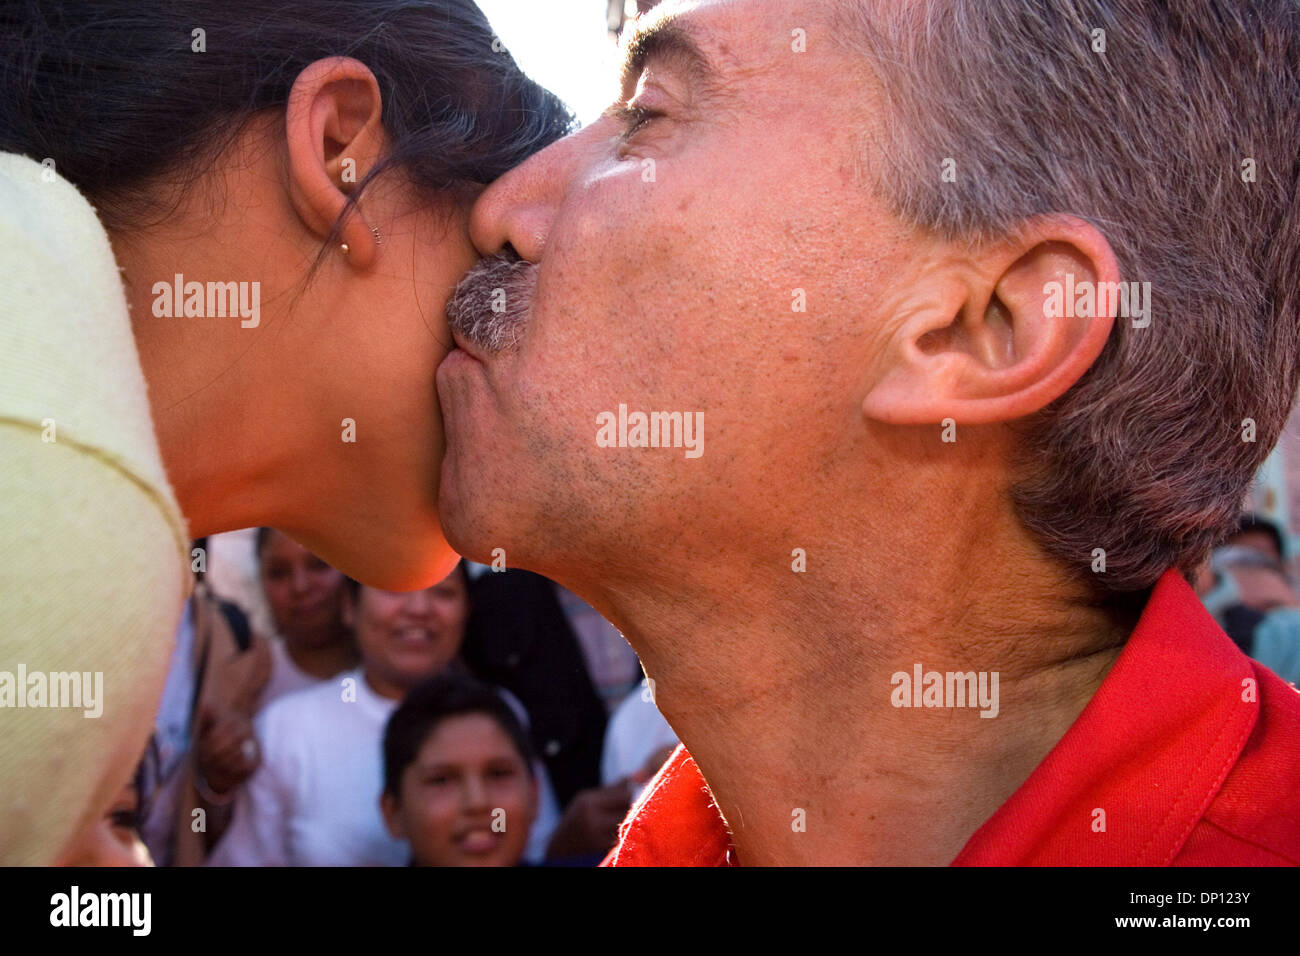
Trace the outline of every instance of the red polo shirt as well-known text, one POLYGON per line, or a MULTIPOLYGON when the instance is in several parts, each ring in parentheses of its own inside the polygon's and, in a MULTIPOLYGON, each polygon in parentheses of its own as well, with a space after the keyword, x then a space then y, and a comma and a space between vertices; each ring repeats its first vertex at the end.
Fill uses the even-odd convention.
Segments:
MULTIPOLYGON (((1170 569, 1157 583, 1135 630, 1099 689, 1075 722, 1023 784, 973 835, 951 865, 1300 865, 1300 692, 1245 656, 1221 630, 1180 574, 1170 569)), ((679 746, 620 828, 620 841, 602 866, 729 866, 730 837, 700 771, 685 748, 679 746)))

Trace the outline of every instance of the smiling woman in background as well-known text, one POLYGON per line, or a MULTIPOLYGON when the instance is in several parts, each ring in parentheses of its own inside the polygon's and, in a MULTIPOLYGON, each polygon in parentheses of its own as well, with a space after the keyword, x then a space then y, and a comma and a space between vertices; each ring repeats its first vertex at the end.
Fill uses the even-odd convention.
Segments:
POLYGON ((450 344, 442 311, 447 295, 475 257, 466 229, 467 204, 482 186, 565 132, 570 118, 559 102, 521 74, 471 0, 98 0, 19 0, 0 9, 0 606, 5 621, 0 660, 41 672, 103 672, 103 717, 87 721, 79 708, 0 709, 0 864, 49 863, 83 825, 101 816, 128 778, 149 732, 183 598, 189 589, 190 538, 253 525, 279 526, 346 574, 388 588, 425 587, 445 576, 455 560, 440 532, 435 491, 442 444, 433 373, 450 344))
POLYGON ((286 694, 305 689, 357 665, 358 655, 354 639, 343 619, 344 599, 348 578, 281 532, 270 528, 259 528, 256 539, 259 577, 276 633, 270 644, 272 661, 269 680, 262 692, 259 709, 286 694))

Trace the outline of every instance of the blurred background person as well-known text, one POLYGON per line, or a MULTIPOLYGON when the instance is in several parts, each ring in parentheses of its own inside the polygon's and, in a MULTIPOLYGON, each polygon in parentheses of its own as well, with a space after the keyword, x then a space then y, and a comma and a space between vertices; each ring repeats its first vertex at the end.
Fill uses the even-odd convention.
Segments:
POLYGON ((1242 651, 1292 684, 1300 680, 1300 594, 1286 570, 1287 551, 1280 528, 1257 514, 1244 514, 1232 536, 1213 550, 1210 558, 1197 575, 1197 587, 1203 603, 1242 651))
POLYGON ((384 737, 384 789, 380 805, 390 834, 409 843, 412 866, 515 866, 521 862, 538 807, 540 790, 528 733, 497 688, 450 671, 416 686, 391 716, 384 737))
POLYGON ((142 815, 141 832, 156 865, 199 865, 226 828, 236 789, 257 769, 261 755, 251 722, 271 671, 272 657, 267 641, 253 630, 243 612, 234 604, 218 599, 209 591, 203 573, 198 573, 192 595, 183 610, 146 760, 151 797, 149 810, 142 815))
POLYGON ((136 774, 119 792, 106 814, 82 828, 68 844, 53 865, 82 867, 153 866, 154 862, 141 836, 143 818, 145 814, 147 779, 150 767, 156 764, 150 760, 151 752, 156 760, 156 743, 151 737, 145 756, 137 766, 136 774))
POLYGON ((275 638, 271 640, 271 674, 259 704, 259 710, 287 693, 311 687, 357 665, 359 657, 353 637, 343 618, 347 577, 279 530, 261 527, 257 532, 258 577, 275 630, 275 638))
POLYGON ((273 635, 276 628, 266 601, 260 573, 259 544, 261 528, 253 527, 206 536, 206 567, 205 580, 212 593, 224 600, 237 604, 247 615, 254 629, 264 635, 273 635))
POLYGON ((465 659, 475 676, 509 690, 524 706, 531 720, 530 735, 534 749, 545 763, 561 806, 566 808, 579 791, 599 787, 601 754, 609 713, 642 678, 639 660, 619 632, 581 599, 540 575, 519 569, 483 572, 473 583, 474 610, 466 634, 465 659))
POLYGON ((465 659, 473 675, 507 690, 521 702, 529 718, 530 740, 552 782, 563 813, 545 849, 550 863, 579 866, 597 864, 617 839, 617 828, 629 809, 633 787, 626 776, 602 781, 601 764, 610 713, 633 691, 638 693, 642 672, 639 659, 618 630, 581 598, 547 578, 528 571, 496 568, 482 573, 472 582, 474 610, 466 630, 465 659))
POLYGON ((640 686, 627 695, 611 717, 607 728, 601 762, 601 782, 605 787, 624 779, 630 782, 631 799, 635 801, 645 783, 662 767, 678 744, 678 738, 655 704, 652 681, 645 679, 640 686))

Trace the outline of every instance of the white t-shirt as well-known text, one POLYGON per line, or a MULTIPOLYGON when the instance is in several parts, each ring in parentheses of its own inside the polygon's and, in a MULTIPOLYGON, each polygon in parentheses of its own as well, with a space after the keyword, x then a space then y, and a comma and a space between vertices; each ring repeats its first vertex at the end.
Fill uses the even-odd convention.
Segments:
POLYGON ((323 682, 333 682, 333 678, 318 678, 304 671, 295 664, 289 654, 284 640, 278 636, 268 640, 271 656, 271 667, 269 679, 262 692, 258 706, 259 711, 263 710, 276 700, 289 694, 314 687, 323 682))

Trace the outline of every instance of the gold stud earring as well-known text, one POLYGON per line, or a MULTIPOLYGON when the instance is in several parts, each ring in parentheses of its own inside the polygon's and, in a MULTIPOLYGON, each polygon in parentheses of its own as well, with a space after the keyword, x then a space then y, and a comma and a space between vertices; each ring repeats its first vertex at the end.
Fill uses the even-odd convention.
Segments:
POLYGON ((347 243, 342 243, 340 247, 342 253, 345 255, 349 254, 350 249, 347 243))

